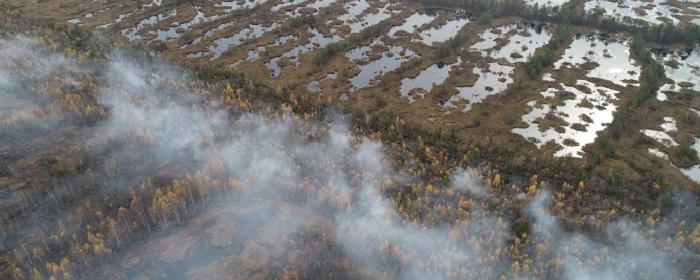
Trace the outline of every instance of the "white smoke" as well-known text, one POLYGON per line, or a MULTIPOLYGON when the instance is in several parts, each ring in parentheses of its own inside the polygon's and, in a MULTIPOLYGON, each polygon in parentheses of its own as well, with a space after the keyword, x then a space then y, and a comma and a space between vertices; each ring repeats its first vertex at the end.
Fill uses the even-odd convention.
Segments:
POLYGON ((658 240, 651 240, 644 233, 649 230, 640 224, 622 220, 607 225, 597 240, 580 233, 564 231, 557 220, 545 206, 550 197, 549 191, 541 191, 528 207, 528 212, 534 218, 533 233, 536 240, 545 244, 548 251, 538 253, 545 254, 550 254, 546 257, 561 260, 562 264, 562 276, 566 279, 586 280, 591 279, 679 279, 684 278, 676 265, 671 262, 673 256, 677 257, 688 258, 683 249, 674 244, 660 245, 658 240))
POLYGON ((58 53, 48 50, 35 39, 21 36, 0 40, 0 90, 0 138, 6 141, 15 141, 17 137, 10 137, 16 134, 24 136, 29 136, 44 132, 63 120, 64 116, 60 110, 51 105, 54 99, 47 85, 52 78, 67 81, 74 86, 72 75, 79 72, 76 61, 58 53))
MULTIPOLYGON (((531 243, 516 247, 507 211, 485 209, 485 200, 499 198, 484 186, 474 169, 459 169, 452 175, 450 187, 459 194, 460 201, 444 201, 450 210, 465 215, 455 223, 433 224, 413 222, 408 208, 399 211, 387 191, 405 186, 407 192, 412 184, 424 184, 418 179, 393 169, 382 143, 354 135, 342 116, 315 123, 290 114, 280 114, 276 117, 255 113, 231 114, 231 110, 213 101, 210 94, 193 90, 197 84, 187 72, 162 61, 141 61, 117 52, 111 56, 99 96, 99 103, 109 109, 109 118, 97 124, 88 145, 95 147, 111 147, 115 141, 123 145, 111 155, 121 157, 122 170, 110 175, 108 183, 125 193, 131 179, 146 177, 159 170, 141 168, 146 162, 183 167, 180 176, 190 175, 215 165, 231 180, 243 186, 229 197, 219 197, 224 202, 200 216, 215 216, 206 223, 194 222, 186 227, 193 238, 205 238, 211 228, 233 228, 231 253, 205 246, 186 256, 178 264, 188 275, 179 277, 212 279, 206 271, 224 272, 223 268, 239 271, 244 267, 242 258, 237 255, 242 248, 264 247, 282 263, 284 248, 310 246, 310 242, 298 242, 299 235, 321 224, 324 234, 315 238, 337 243, 338 247, 317 245, 325 251, 309 255, 308 266, 320 271, 332 264, 330 257, 347 258, 367 272, 366 278, 431 279, 492 279, 504 277, 584 279, 634 279, 640 277, 655 279, 683 278, 679 264, 669 261, 669 254, 683 260, 689 259, 681 249, 671 246, 660 248, 657 240, 649 240, 643 227, 628 221, 615 222, 595 235, 566 231, 547 207, 549 193, 543 190, 528 205, 527 212, 531 217, 531 243), (514 260, 510 253, 522 249, 532 252, 535 263, 532 270, 510 274, 514 260), (234 260, 202 269, 195 260, 213 255, 234 260), (236 210, 217 215, 216 210, 234 206, 236 210), (551 259, 559 260, 561 270, 556 268, 551 259), (193 224, 206 227, 203 234, 193 224)), ((60 56, 37 53, 31 39, 17 38, 16 42, 0 44, 0 57, 11 61, 36 60, 36 68, 26 67, 20 73, 51 73, 77 63, 60 56)), ((0 90, 3 94, 16 89, 14 73, 0 68, 0 90)), ((155 258, 143 257, 141 261, 160 271, 164 265, 155 258)), ((13 106, 26 111, 33 103, 13 102, 13 106)), ((439 209, 426 209, 425 220, 438 213, 439 209)), ((144 255, 158 248, 147 243, 144 255)), ((417 199, 428 199, 419 193, 417 199)), ((105 267, 105 273, 115 272, 105 267)))
POLYGON ((452 187, 456 189, 464 191, 478 197, 488 196, 488 194, 483 187, 482 183, 479 179, 479 175, 477 169, 464 169, 460 168, 454 172, 455 174, 452 179, 452 187))

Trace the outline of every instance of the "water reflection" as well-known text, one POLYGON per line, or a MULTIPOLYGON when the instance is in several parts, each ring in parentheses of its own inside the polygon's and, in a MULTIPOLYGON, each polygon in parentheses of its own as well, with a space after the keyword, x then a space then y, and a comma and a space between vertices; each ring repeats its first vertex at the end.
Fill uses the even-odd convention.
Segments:
POLYGON ((345 57, 349 59, 350 61, 355 62, 359 62, 363 61, 365 62, 369 60, 368 53, 372 50, 374 46, 378 46, 383 44, 379 38, 375 38, 372 43, 368 46, 364 46, 366 45, 356 47, 345 53, 345 57))
POLYGON ((673 137, 667 133, 672 133, 677 131, 676 122, 674 118, 670 117, 665 117, 663 122, 660 126, 662 130, 645 129, 641 131, 645 135, 666 146, 667 147, 673 147, 678 146, 678 144, 673 137))
POLYGON ((126 18, 132 15, 134 13, 132 12, 127 12, 129 13, 121 14, 113 21, 115 22, 110 22, 100 25, 95 28, 99 29, 106 28, 116 23, 120 23, 121 22, 126 18))
POLYGON ((460 29, 466 25, 470 21, 465 18, 456 18, 458 19, 449 20, 443 25, 426 30, 424 30, 419 34, 421 39, 419 40, 413 40, 419 42, 420 42, 426 45, 431 46, 436 43, 444 42, 456 36, 460 29))
POLYGON ((338 0, 316 0, 302 7, 298 7, 295 9, 286 13, 287 17, 295 17, 303 14, 306 15, 316 15, 319 13, 320 9, 328 7, 335 3, 338 0))
POLYGON ((551 7, 557 7, 561 6, 566 3, 570 1, 568 0, 525 0, 526 3, 533 6, 536 5, 540 7, 548 6, 551 7))
POLYGON ((516 24, 510 24, 502 26, 496 29, 488 29, 481 35, 482 41, 478 42, 471 46, 472 50, 481 51, 483 56, 498 59, 503 58, 507 60, 511 63, 524 62, 534 53, 536 49, 545 45, 551 38, 550 34, 545 30, 543 26, 525 23, 518 23, 516 24), (508 40, 506 44, 499 47, 498 41, 508 40))
POLYGON ((138 22, 136 26, 124 29, 119 32, 120 35, 127 37, 129 41, 139 40, 143 40, 144 38, 139 32, 145 28, 146 26, 150 26, 155 25, 160 22, 169 18, 173 17, 177 15, 177 10, 178 9, 174 8, 166 14, 160 14, 149 17, 138 22))
POLYGON ((692 180, 698 183, 700 183, 700 165, 696 165, 686 168, 682 168, 680 169, 682 173, 692 180))
POLYGON ((359 1, 347 1, 344 6, 345 13, 339 16, 338 19, 343 22, 347 22, 356 20, 358 16, 370 7, 370 3, 366 0, 361 0, 359 1))
POLYGON ((299 5, 307 1, 305 0, 282 0, 281 2, 275 5, 270 8, 270 11, 275 12, 277 12, 281 10, 282 9, 292 6, 299 5))
POLYGON ((671 22, 676 24, 680 21, 677 17, 687 16, 683 13, 678 8, 669 6, 665 0, 636 1, 636 0, 620 2, 616 2, 604 0, 590 0, 584 5, 584 9, 588 12, 592 12, 596 10, 601 10, 606 15, 622 20, 626 18, 644 21, 653 24, 661 24, 667 22, 671 22))
POLYGON ((366 1, 358 1, 359 3, 351 8, 355 10, 354 12, 349 11, 345 14, 338 18, 344 23, 342 24, 350 27, 350 33, 357 33, 361 31, 370 26, 375 25, 382 21, 391 17, 391 13, 389 9, 390 4, 387 4, 382 7, 378 8, 375 13, 368 13, 364 15, 361 19, 357 19, 357 16, 363 12, 357 13, 360 8, 364 8, 365 5, 360 3, 366 3, 366 1))
POLYGON ((220 24, 217 26, 208 30, 203 34, 194 39, 191 43, 182 45, 180 48, 183 49, 188 47, 192 45, 195 45, 201 42, 206 39, 211 37, 216 33, 229 27, 234 25, 237 22, 233 21, 229 21, 220 24))
POLYGON ((146 8, 149 8, 155 6, 161 6, 162 4, 162 0, 152 0, 151 3, 147 4, 146 4, 142 7, 146 8))
POLYGON ((317 0, 315 1, 305 7, 312 8, 318 10, 322 8, 328 7, 330 6, 338 0, 317 0))
POLYGON ((185 32, 195 25, 213 21, 220 18, 220 15, 215 15, 207 16, 196 7, 196 12, 195 16, 191 20, 187 22, 181 23, 176 22, 164 30, 159 29, 149 31, 149 34, 155 35, 154 41, 167 41, 180 38, 184 32, 185 32))
MULTIPOLYGON (((678 169, 682 173, 690 179, 700 184, 700 164, 698 164, 683 168, 679 168, 670 162, 670 157, 664 152, 658 149, 654 148, 649 148, 648 151, 650 154, 665 160, 678 169)), ((695 137, 694 142, 692 148, 698 155, 700 158, 700 138, 695 137)))
MULTIPOLYGON (((663 117, 663 123, 660 124, 661 130, 645 129, 641 131, 644 135, 653 139, 658 143, 666 147, 667 150, 678 146, 679 144, 669 133, 674 133, 678 131, 676 120, 672 117, 663 117)), ((656 148, 649 148, 648 151, 651 155, 667 160, 670 164, 679 169, 679 171, 695 182, 700 183, 700 164, 695 165, 683 168, 679 167, 672 163, 668 154, 656 148)), ((694 138, 694 144, 690 147, 700 158, 700 139, 696 135, 694 138)), ((700 115, 700 111, 691 108, 689 109, 699 115, 700 115)))
POLYGON ((663 92, 678 92, 683 88, 688 88, 700 92, 700 51, 696 50, 688 51, 678 51, 670 53, 661 54, 662 58, 666 77, 672 80, 672 82, 665 84, 660 88, 659 93, 664 97, 663 92))
POLYGON ((363 65, 359 65, 360 71, 358 74, 349 79, 352 86, 352 92, 370 85, 374 82, 376 78, 399 68, 402 63, 412 58, 417 56, 417 54, 411 50, 400 46, 395 46, 388 46, 388 50, 382 52, 381 57, 363 65))
POLYGON ((648 148, 648 152, 653 155, 660 158, 667 160, 670 160, 669 156, 664 152, 656 148, 648 148))
POLYGON ((307 90, 314 93, 320 93, 321 91, 320 82, 315 80, 310 82, 307 85, 307 90))
POLYGON ((248 51, 248 54, 246 60, 249 61, 253 61, 258 60, 261 56, 268 48, 273 47, 281 46, 287 43, 298 39, 298 36, 292 34, 290 35, 281 36, 277 38, 270 44, 259 46, 253 49, 248 51))
POLYGON ((487 70, 477 67, 473 68, 473 73, 480 76, 473 86, 457 87, 459 93, 453 96, 445 103, 444 107, 456 107, 455 103, 463 100, 468 102, 461 111, 466 112, 470 110, 473 104, 482 102, 486 97, 497 94, 504 91, 512 81, 511 75, 512 75, 514 68, 509 66, 504 66, 497 63, 490 63, 487 70))
POLYGON ((328 73, 325 77, 320 80, 314 80, 308 83, 307 86, 307 90, 314 93, 322 93, 321 83, 319 83, 323 80, 336 80, 337 76, 337 72, 330 72, 332 73, 328 73))
POLYGON ((636 65, 634 60, 630 56, 630 51, 626 41, 622 41, 610 42, 598 34, 591 34, 587 36, 577 35, 561 59, 554 63, 555 69, 560 69, 564 67, 571 68, 587 69, 587 76, 593 78, 608 80, 616 84, 623 86, 631 85, 638 86, 639 75, 641 71, 640 67, 636 65), (596 67, 588 67, 584 64, 592 64, 596 67))
POLYGON ((226 13, 228 13, 239 10, 256 8, 254 7, 265 3, 269 0, 235 0, 233 1, 224 1, 220 3, 215 4, 215 7, 224 8, 226 13))
POLYGON ((277 28, 279 24, 273 23, 269 25, 257 24, 252 24, 248 27, 241 30, 237 33, 233 35, 227 37, 223 37, 215 40, 209 47, 210 52, 214 54, 211 60, 217 59, 218 58, 231 47, 240 45, 247 41, 259 38, 263 36, 264 34, 277 28))
POLYGON ((192 59, 204 57, 204 56, 208 55, 208 52, 206 51, 200 51, 198 52, 192 52, 187 54, 186 56, 188 59, 192 59))
POLYGON ((401 96, 407 98, 410 104, 415 101, 416 96, 423 97, 424 95, 432 90, 433 86, 440 85, 449 77, 449 73, 454 65, 461 64, 461 59, 458 58, 457 62, 453 64, 446 64, 442 63, 434 64, 420 72, 419 75, 414 78, 402 78, 400 92, 401 96))
POLYGON ((582 157, 583 147, 595 141, 598 132, 603 131, 612 120, 616 107, 612 102, 618 99, 618 91, 597 85, 587 80, 576 80, 576 86, 568 86, 560 83, 559 88, 550 88, 541 94, 545 97, 544 102, 531 101, 527 104, 532 107, 532 111, 522 117, 522 121, 529 126, 525 128, 513 128, 512 132, 521 135, 539 147, 549 142, 553 142, 561 147, 553 155, 559 157, 582 157))
POLYGON ((436 15, 432 15, 423 13, 415 13, 404 20, 402 25, 391 28, 388 34, 392 38, 396 37, 398 32, 404 32, 408 34, 413 34, 416 30, 424 25, 430 23, 438 17, 436 15))
POLYGON ((284 59, 295 66, 300 65, 299 56, 317 48, 323 47, 332 43, 338 42, 343 39, 336 35, 329 37, 324 36, 317 28, 309 28, 308 31, 313 35, 309 39, 309 43, 295 47, 291 50, 286 52, 279 57, 273 58, 267 62, 265 66, 267 67, 270 73, 271 77, 277 77, 281 74, 283 67, 281 63, 283 58, 284 59))

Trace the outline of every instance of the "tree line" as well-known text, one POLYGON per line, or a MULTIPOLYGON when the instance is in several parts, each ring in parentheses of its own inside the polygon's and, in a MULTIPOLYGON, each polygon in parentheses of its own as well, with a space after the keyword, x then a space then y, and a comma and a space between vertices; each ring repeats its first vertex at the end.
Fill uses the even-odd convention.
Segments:
POLYGON ((700 43, 700 26, 683 22, 678 24, 668 23, 653 25, 643 21, 626 18, 621 20, 606 16, 596 11, 588 12, 578 8, 586 1, 580 0, 573 0, 559 7, 528 5, 523 1, 517 0, 492 1, 488 0, 415 0, 427 7, 453 7, 460 8, 478 17, 482 20, 506 16, 516 16, 531 20, 550 22, 565 25, 576 25, 593 27, 609 33, 624 32, 631 34, 640 34, 646 41, 664 44, 681 43, 694 46, 700 43))

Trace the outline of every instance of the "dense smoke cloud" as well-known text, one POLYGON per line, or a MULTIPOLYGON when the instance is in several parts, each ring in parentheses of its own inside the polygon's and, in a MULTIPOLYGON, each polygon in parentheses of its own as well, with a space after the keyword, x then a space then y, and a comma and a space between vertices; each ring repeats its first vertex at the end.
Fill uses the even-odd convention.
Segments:
POLYGON ((200 155, 203 141, 211 140, 226 127, 226 112, 222 110, 205 110, 198 108, 204 102, 200 97, 187 92, 191 79, 187 73, 163 63, 154 63, 141 66, 123 54, 113 54, 109 69, 106 73, 108 86, 104 88, 100 94, 100 103, 111 110, 111 117, 100 126, 109 137, 119 137, 123 135, 134 136, 148 142, 149 146, 159 151, 152 154, 162 156, 161 160, 167 160, 175 154, 179 155, 186 150, 193 161, 204 159, 208 155, 200 155))
MULTIPOLYGON (((399 219, 394 207, 381 195, 380 180, 370 180, 365 182, 358 199, 356 210, 348 216, 339 217, 339 236, 351 256, 369 263, 376 264, 386 263, 382 270, 390 271, 395 270, 399 272, 397 276, 402 279, 446 279, 453 275, 466 271, 474 278, 495 278, 503 261, 495 250, 505 244, 509 230, 507 222, 502 218, 488 213, 476 206, 470 209, 470 218, 452 227, 441 225, 431 229, 399 219), (387 255, 396 259, 386 261, 387 255)), ((362 171, 372 177, 381 178, 391 173, 379 159, 383 158, 380 145, 376 144, 365 150, 361 150, 358 154, 365 163, 362 171)), ((477 182, 470 172, 459 172, 455 177, 459 184, 466 182, 477 182)), ((481 194, 486 194, 482 184, 471 186, 470 191, 481 194)))
POLYGON ((78 72, 77 62, 55 52, 48 50, 33 38, 18 36, 0 41, 0 92, 0 138, 4 141, 14 141, 21 140, 46 131, 63 120, 63 114, 59 109, 50 104, 54 99, 51 91, 56 91, 47 85, 53 79, 59 79, 65 81, 66 86, 78 86, 71 75, 78 72), (23 136, 18 139, 10 136, 23 136))
MULTIPOLYGON (((210 99, 186 71, 161 61, 136 60, 125 54, 115 53, 110 58, 98 102, 109 111, 109 116, 92 127, 96 133, 85 142, 94 150, 112 149, 107 159, 116 161, 117 168, 96 171, 122 195, 127 195, 135 179, 159 175, 169 166, 168 176, 189 178, 204 185, 222 185, 231 190, 205 196, 185 198, 180 207, 164 214, 152 212, 136 215, 165 230, 142 231, 143 243, 124 247, 124 254, 115 254, 117 260, 95 270, 106 275, 135 269, 129 277, 150 271, 166 278, 215 279, 236 275, 241 278, 254 278, 251 271, 291 271, 290 264, 300 268, 299 278, 341 278, 341 272, 348 278, 448 279, 453 278, 492 279, 509 275, 517 261, 509 254, 516 249, 509 216, 498 209, 485 210, 485 202, 498 196, 485 186, 475 170, 456 170, 448 187, 463 194, 464 201, 450 201, 452 211, 468 211, 467 218, 453 224, 421 225, 405 218, 387 194, 389 189, 420 182, 416 177, 392 169, 382 143, 354 135, 342 117, 333 117, 324 122, 314 122, 286 113, 271 115, 256 113, 231 114, 231 110, 210 99), (350 259, 350 264, 335 260, 350 259)), ((599 238, 565 230, 547 206, 549 193, 542 189, 536 197, 519 196, 531 217, 530 232, 535 241, 525 247, 534 257, 534 264, 522 261, 515 270, 524 278, 605 279, 629 279, 643 276, 655 279, 682 278, 677 264, 667 261, 670 254, 685 260, 684 251, 671 245, 659 249, 657 240, 649 240, 643 227, 629 221, 619 221, 607 227, 599 238), (561 263, 561 269, 553 268, 552 258, 561 263)), ((38 68, 26 67, 21 71, 42 73, 63 65, 76 65, 59 55, 38 55, 31 39, 15 38, 0 44, 0 58, 12 60, 34 60, 38 68)), ((16 89, 7 86, 7 80, 17 79, 4 71, 0 73, 0 88, 6 93, 16 89)), ((12 110, 29 110, 32 98, 28 102, 11 102, 12 110)), ((126 233, 114 232, 115 236, 129 236, 129 229, 126 233)))
POLYGON ((629 221, 621 220, 608 224, 598 238, 594 239, 581 233, 564 231, 556 218, 549 211, 546 206, 550 198, 550 193, 546 191, 541 191, 528 206, 528 213, 534 218, 533 229, 534 238, 548 248, 533 254, 550 254, 544 259, 553 258, 559 260, 562 266, 562 276, 566 279, 680 279, 684 277, 679 269, 682 264, 672 263, 672 259, 690 259, 690 253, 672 241, 673 234, 668 232, 658 232, 655 236, 661 240, 667 238, 667 242, 659 242, 648 237, 646 233, 653 232, 653 228, 629 221))

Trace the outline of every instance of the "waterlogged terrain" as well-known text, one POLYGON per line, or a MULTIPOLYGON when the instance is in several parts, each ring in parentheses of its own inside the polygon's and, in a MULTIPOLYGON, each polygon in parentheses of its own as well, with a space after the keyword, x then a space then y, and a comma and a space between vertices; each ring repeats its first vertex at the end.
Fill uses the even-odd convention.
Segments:
POLYGON ((648 149, 650 154, 672 163, 676 161, 674 165, 685 175, 692 180, 700 183, 700 164, 692 162, 688 164, 688 159, 697 159, 700 155, 700 139, 696 136, 683 139, 688 131, 679 131, 677 127, 677 121, 672 117, 664 117, 662 123, 658 125, 660 129, 645 129, 640 131, 646 136, 653 140, 657 147, 648 149), (683 143, 679 143, 676 139, 682 139, 683 143), (669 154, 669 153, 673 155, 673 160, 669 154))
POLYGON ((472 104, 481 102, 482 100, 491 95, 500 93, 504 91, 512 81, 513 67, 501 65, 497 63, 490 63, 487 68, 474 67, 473 72, 480 77, 471 86, 457 87, 459 93, 448 100, 444 105, 448 107, 454 107, 459 102, 465 101, 468 103, 464 106, 463 111, 469 111, 472 104))
POLYGON ((700 224, 696 198, 700 192, 700 48, 700 7, 697 1, 562 1, 554 0, 456 1, 308 0, 156 1, 0 1, 0 279, 493 279, 695 279, 700 277, 700 224))
POLYGON ((419 39, 415 39, 414 42, 420 42, 426 45, 431 46, 437 43, 444 42, 454 37, 465 25, 469 23, 469 20, 465 18, 453 18, 455 19, 448 20, 444 23, 432 28, 423 30, 418 34, 419 39))
POLYGON ((215 40, 209 47, 210 52, 213 54, 211 60, 214 60, 220 57, 223 53, 228 51, 231 47, 235 47, 247 41, 261 37, 266 33, 277 28, 277 24, 272 24, 267 26, 255 24, 241 30, 237 33, 231 36, 219 38, 215 40))
POLYGON ((506 59, 509 63, 524 62, 539 48, 545 45, 551 38, 544 26, 533 26, 527 23, 518 23, 501 26, 495 29, 488 29, 481 35, 482 41, 478 42, 470 47, 471 50, 477 50, 482 52, 482 56, 497 59, 506 59))
MULTIPOLYGON (((511 20, 485 25, 463 10, 423 9, 420 5, 379 1, 227 1, 210 5, 154 5, 126 10, 99 13, 93 8, 66 20, 79 19, 82 26, 122 26, 118 33, 130 41, 157 41, 173 45, 164 52, 196 61, 217 63, 264 78, 273 78, 287 86, 292 82, 295 87, 344 102, 370 98, 375 90, 393 93, 407 102, 409 107, 418 100, 427 121, 451 125, 463 119, 473 123, 473 112, 499 103, 518 102, 523 122, 511 125, 510 132, 539 148, 552 141, 561 148, 552 150, 552 155, 581 158, 585 153, 583 147, 594 142, 597 136, 610 122, 620 98, 603 99, 566 91, 566 87, 578 88, 585 95, 605 91, 617 92, 605 96, 627 95, 640 85, 641 66, 630 52, 631 37, 598 32, 576 32, 571 41, 565 42, 553 59, 553 68, 539 79, 541 84, 526 98, 510 99, 516 87, 523 87, 522 69, 532 57, 542 53, 559 30, 558 25, 533 21, 511 20), (595 100, 599 101, 586 113, 593 122, 561 121, 562 125, 545 124, 538 130, 539 119, 558 114, 577 119, 583 112, 566 112, 588 106, 595 100), (449 56, 432 61, 441 47, 456 43, 449 56), (556 106, 544 110, 542 99, 552 99, 556 106), (573 94, 576 98, 557 97, 557 90, 573 94), (326 78, 327 73, 336 73, 337 79, 326 78), (113 19, 99 14, 117 15, 113 19), (336 60, 322 56, 338 56, 336 60), (239 14, 255 15, 243 18, 239 14)), ((597 1, 582 2, 584 10, 603 10, 605 15, 637 18, 656 24, 668 21, 676 23, 693 19, 694 3, 672 3, 629 1, 623 4, 597 1)), ((661 56, 668 80, 660 88, 657 95, 660 100, 668 99, 667 95, 685 89, 696 91, 697 51, 685 54, 664 52, 661 56)), ((567 2, 534 2, 527 4, 548 7, 550 13, 567 2)))
POLYGON ((666 78, 656 94, 656 99, 664 103, 678 103, 673 106, 675 110, 661 112, 657 118, 662 118, 660 123, 658 119, 640 132, 652 140, 653 146, 647 150, 650 154, 663 160, 671 165, 693 181, 700 182, 700 143, 699 130, 695 121, 700 114, 697 102, 687 103, 683 102, 700 92, 700 70, 700 57, 698 49, 657 49, 655 54, 664 70, 666 78))
POLYGON ((684 90, 691 90, 696 92, 700 92, 700 51, 696 50, 680 50, 673 52, 667 52, 659 54, 661 57, 664 68, 665 76, 671 80, 662 85, 659 90, 657 97, 660 101, 668 100, 667 94, 676 94, 684 90))
POLYGON ((271 76, 276 77, 280 76, 283 67, 281 63, 282 59, 287 64, 293 66, 297 66, 301 63, 300 56, 309 52, 317 48, 320 48, 332 43, 339 42, 342 38, 337 35, 327 37, 318 30, 314 28, 309 28, 308 33, 312 34, 307 43, 303 45, 299 45, 277 57, 270 59, 266 64, 271 76))
POLYGON ((391 28, 388 34, 390 37, 394 37, 402 35, 409 35, 414 34, 416 30, 429 23, 435 20, 438 17, 434 14, 416 13, 404 19, 404 21, 402 25, 391 28))
POLYGON ((636 62, 630 58, 630 49, 626 40, 622 39, 618 41, 611 41, 606 38, 602 38, 599 34, 590 34, 586 35, 577 35, 575 39, 566 50, 562 58, 554 63, 555 69, 565 68, 577 68, 587 72, 585 76, 592 78, 605 79, 622 86, 633 85, 638 85, 639 75, 641 71, 636 62))
MULTIPOLYGON (((163 14, 158 14, 144 19, 138 22, 136 26, 124 29, 120 31, 120 35, 127 37, 130 41, 138 40, 142 40, 146 38, 141 34, 146 27, 150 26, 154 26, 160 22, 173 17, 177 15, 177 9, 173 9, 163 14)), ((118 18, 114 21, 116 22, 120 19, 118 18)))
POLYGON ((375 59, 371 59, 365 55, 360 57, 353 57, 353 53, 355 53, 366 47, 361 47, 350 51, 346 55, 351 61, 364 60, 365 64, 358 65, 360 70, 357 74, 349 79, 349 80, 352 85, 352 91, 369 86, 384 74, 395 70, 399 68, 401 64, 417 56, 417 54, 411 50, 398 46, 394 46, 372 45, 378 48, 381 56, 375 59))
POLYGON ((616 107, 615 102, 618 98, 619 92, 609 88, 597 86, 591 82, 584 80, 577 80, 574 86, 561 84, 557 87, 549 88, 540 94, 545 98, 540 102, 532 101, 527 104, 532 107, 532 111, 522 117, 523 121, 528 124, 528 128, 517 128, 512 131, 532 141, 539 147, 551 141, 559 146, 555 156, 582 157, 582 148, 586 145, 594 142, 598 132, 604 130, 606 126, 612 122, 616 107))
POLYGON ((418 98, 422 98, 433 89, 434 86, 443 84, 450 74, 451 69, 457 64, 458 64, 462 61, 458 61, 457 63, 451 64, 440 63, 434 64, 423 70, 415 77, 411 78, 405 78, 401 81, 400 96, 407 98, 409 102, 414 102, 418 98))
POLYGON ((639 21, 647 23, 656 24, 670 23, 677 24, 682 20, 689 22, 696 22, 700 17, 700 13, 698 13, 698 2, 694 1, 664 1, 660 0, 648 1, 627 1, 619 2, 600 0, 592 0, 585 3, 585 10, 593 12, 600 13, 628 22, 635 22, 639 21))

